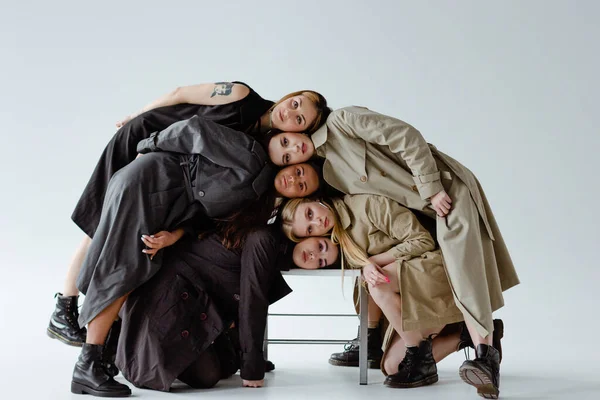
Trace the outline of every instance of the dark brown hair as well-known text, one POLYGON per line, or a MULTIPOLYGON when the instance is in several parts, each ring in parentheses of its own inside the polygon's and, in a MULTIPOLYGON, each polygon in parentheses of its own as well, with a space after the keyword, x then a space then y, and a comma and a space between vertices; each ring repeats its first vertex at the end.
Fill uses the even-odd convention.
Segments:
POLYGON ((221 238, 221 242, 228 250, 240 250, 243 246, 247 237, 250 233, 266 226, 268 221, 274 216, 275 211, 275 201, 277 196, 274 187, 254 201, 249 202, 241 209, 224 218, 214 219, 215 227, 214 231, 205 233, 200 235, 201 239, 209 233, 215 232, 221 238))

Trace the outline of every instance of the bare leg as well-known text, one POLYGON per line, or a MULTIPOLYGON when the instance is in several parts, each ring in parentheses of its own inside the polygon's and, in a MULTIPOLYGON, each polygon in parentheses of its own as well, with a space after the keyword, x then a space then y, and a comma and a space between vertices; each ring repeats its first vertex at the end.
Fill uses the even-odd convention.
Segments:
POLYGON ((392 263, 383 268, 390 279, 390 283, 382 284, 375 286, 369 285, 370 292, 373 299, 381 309, 387 318, 391 325, 402 338, 407 347, 418 346, 423 339, 433 333, 437 333, 442 327, 425 331, 404 331, 402 325, 402 307, 398 281, 396 264, 392 263))
MULTIPOLYGON (((403 359, 406 353, 406 347, 404 341, 399 335, 395 335, 383 361, 384 370, 386 374, 391 375, 398 372, 398 366, 403 359)), ((457 348, 460 341, 460 337, 459 333, 447 336, 434 338, 432 343, 433 347, 433 355, 436 362, 437 363, 456 351, 457 348)))
POLYGON ((63 296, 77 296, 79 292, 76 286, 76 280, 81 268, 84 259, 88 249, 92 241, 92 239, 86 235, 79 245, 70 262, 69 267, 65 281, 63 291, 63 296))
POLYGON ((370 328, 374 328, 377 327, 381 318, 383 313, 381 309, 376 303, 370 295, 368 297, 368 323, 370 328))
POLYGON ((98 314, 93 320, 89 322, 88 326, 86 344, 104 345, 109 331, 114 321, 115 321, 122 306, 127 297, 127 294, 115 301, 98 314))
POLYGON ((493 336, 492 332, 489 333, 486 338, 484 338, 480 335, 478 334, 476 330, 468 321, 466 317, 465 318, 465 322, 472 340, 475 348, 476 349, 479 344, 485 344, 489 346, 492 346, 493 340, 493 336))

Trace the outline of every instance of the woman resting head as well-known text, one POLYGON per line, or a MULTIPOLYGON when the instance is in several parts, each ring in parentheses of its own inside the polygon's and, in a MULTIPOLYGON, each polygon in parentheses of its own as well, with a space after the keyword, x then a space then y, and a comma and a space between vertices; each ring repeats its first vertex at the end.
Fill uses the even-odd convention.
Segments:
POLYGON ((303 240, 295 245, 292 256, 294 264, 300 268, 312 270, 324 268, 333 264, 338 260, 339 254, 338 246, 330 238, 324 237, 311 237, 303 240))
POLYGON ((302 164, 291 165, 281 169, 277 174, 274 181, 274 186, 277 193, 283 197, 292 198, 305 197, 315 193, 319 189, 321 180, 321 169, 319 165, 315 163, 300 163, 302 164))
MULTIPOLYGON (((286 236, 292 241, 300 242, 302 238, 313 237, 322 237, 329 234, 332 239, 323 243, 339 244, 346 260, 351 266, 360 268, 370 263, 364 250, 360 248, 346 232, 339 222, 339 215, 327 199, 303 198, 295 198, 288 201, 282 209, 282 228, 286 236)), ((302 268, 315 269, 308 268, 304 256, 304 247, 310 245, 314 249, 314 240, 294 250, 294 262, 302 268)), ((320 257, 324 260, 316 262, 321 268, 332 263, 327 257, 320 257), (330 263, 323 265, 323 261, 330 263)), ((342 269, 344 263, 342 258, 342 269)))
POLYGON ((313 133, 324 123, 331 112, 326 100, 320 93, 310 90, 301 90, 287 95, 274 104, 267 112, 269 117, 267 121, 269 129, 273 129, 282 132, 305 132, 309 134, 313 133))

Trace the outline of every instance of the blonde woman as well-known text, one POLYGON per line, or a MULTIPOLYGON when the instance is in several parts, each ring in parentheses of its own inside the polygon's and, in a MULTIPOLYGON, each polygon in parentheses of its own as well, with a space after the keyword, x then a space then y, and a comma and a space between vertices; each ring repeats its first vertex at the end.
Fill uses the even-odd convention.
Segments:
MULTIPOLYGON (((390 387, 405 388, 424 386, 437 382, 438 378, 432 345, 432 335, 440 332, 444 325, 462 320, 462 314, 455 306, 443 264, 441 252, 435 249, 435 242, 429 233, 418 221, 411 211, 386 197, 373 195, 347 195, 340 199, 332 199, 332 205, 308 199, 291 199, 282 210, 283 230, 290 239, 297 241, 304 237, 331 234, 332 243, 339 243, 346 263, 352 267, 362 268, 362 275, 368 286, 370 295, 389 321, 391 327, 386 336, 386 346, 391 345, 396 332, 406 347, 404 354, 394 359, 400 359, 397 369, 387 363, 386 373, 392 372, 386 379, 385 384, 390 387)), ((315 237, 299 243, 294 250, 294 261, 301 266, 315 257, 306 248, 315 237)), ((456 349, 457 343, 445 343, 444 350, 438 354, 438 360, 456 349)), ((320 260, 332 259, 334 255, 317 253, 320 260)))

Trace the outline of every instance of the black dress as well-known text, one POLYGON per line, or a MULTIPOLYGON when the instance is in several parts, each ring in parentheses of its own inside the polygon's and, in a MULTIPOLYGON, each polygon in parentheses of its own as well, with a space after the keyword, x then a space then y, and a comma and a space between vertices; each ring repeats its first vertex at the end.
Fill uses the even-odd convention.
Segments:
POLYGON ((202 387, 191 382, 207 381, 206 376, 217 374, 216 379, 208 379, 213 386, 219 378, 225 377, 241 368, 241 378, 249 380, 263 379, 265 365, 262 349, 268 306, 291 292, 277 268, 291 262, 289 241, 285 238, 278 224, 250 233, 241 252, 227 250, 215 234, 201 240, 186 239, 166 250, 163 268, 147 283, 130 294, 121 311, 123 321, 116 362, 124 377, 136 386, 168 391, 177 377, 194 387, 202 387), (232 321, 239 330, 239 341, 233 340, 235 350, 227 352, 220 344, 232 321), (216 346, 219 358, 217 363, 207 361, 210 357, 201 357, 216 346), (198 376, 194 379, 190 369, 198 376))
MULTIPOLYGON (((106 147, 100 158, 94 171, 72 215, 72 220, 90 237, 94 236, 99 223, 104 199, 111 177, 119 170, 134 160, 137 155, 136 146, 141 140, 149 137, 151 133, 163 130, 175 122, 191 118, 196 115, 239 131, 247 132, 274 103, 264 99, 249 87, 250 91, 245 98, 229 104, 210 106, 203 105, 183 104, 158 108, 142 114, 131 120, 118 130, 106 147)), ((241 82, 233 82, 241 84, 247 85, 241 82)))

